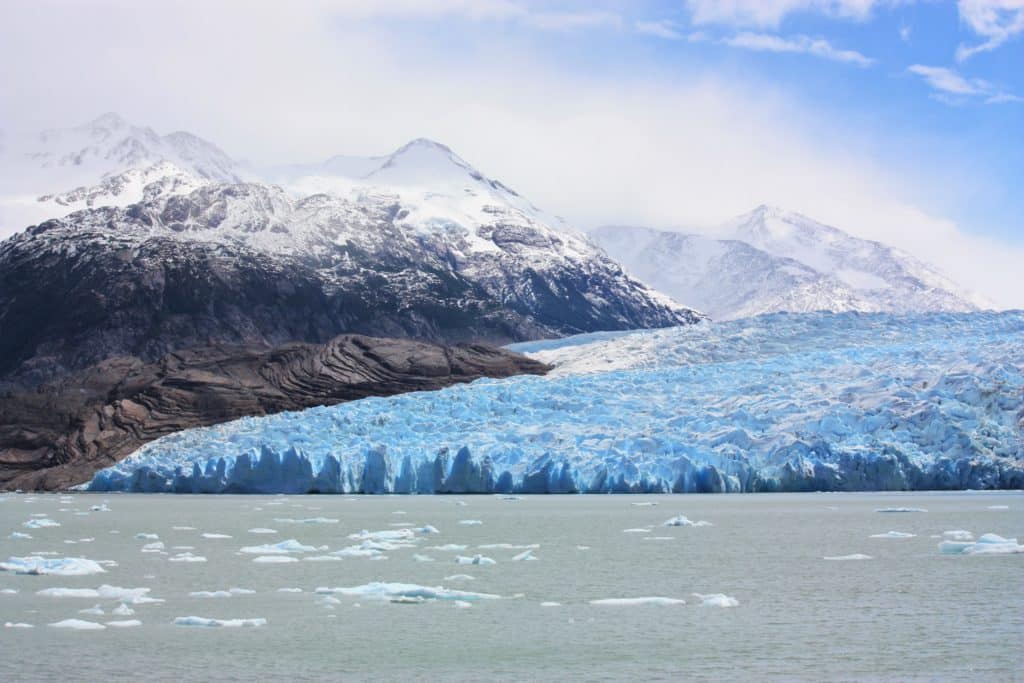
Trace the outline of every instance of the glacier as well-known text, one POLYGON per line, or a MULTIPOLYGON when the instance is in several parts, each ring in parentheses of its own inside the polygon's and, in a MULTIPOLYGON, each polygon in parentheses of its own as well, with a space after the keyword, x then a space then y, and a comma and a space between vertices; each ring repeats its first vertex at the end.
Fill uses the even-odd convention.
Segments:
POLYGON ((162 437, 96 475, 84 488, 94 491, 206 493, 652 493, 973 489, 1024 488, 1024 311, 926 314, 847 313, 769 314, 750 319, 626 333, 601 333, 511 346, 555 366, 549 375, 478 381, 433 392, 410 393, 237 421, 162 437))

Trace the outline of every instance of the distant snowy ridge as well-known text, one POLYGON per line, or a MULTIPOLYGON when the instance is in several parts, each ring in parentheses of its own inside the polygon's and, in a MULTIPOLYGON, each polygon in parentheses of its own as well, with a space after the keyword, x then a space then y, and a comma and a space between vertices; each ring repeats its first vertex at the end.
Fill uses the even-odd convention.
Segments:
POLYGON ((906 315, 844 313, 776 314, 743 320, 514 346, 556 366, 551 376, 477 382, 437 391, 361 401, 186 431, 152 442, 119 464, 98 473, 88 487, 95 491, 427 493, 726 492, 830 490, 981 489, 1024 488, 1024 312, 906 315))
POLYGON ((990 302, 962 288, 934 268, 901 251, 878 242, 861 239, 793 212, 763 205, 705 236, 644 228, 609 226, 592 231, 590 236, 633 275, 677 300, 708 314, 714 319, 732 319, 772 312, 848 311, 884 312, 967 311, 991 308, 990 302))

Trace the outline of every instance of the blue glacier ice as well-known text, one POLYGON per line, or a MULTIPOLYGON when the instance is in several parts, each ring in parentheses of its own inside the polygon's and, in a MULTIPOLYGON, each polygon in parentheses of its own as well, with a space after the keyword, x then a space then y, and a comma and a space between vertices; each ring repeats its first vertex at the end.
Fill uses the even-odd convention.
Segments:
POLYGON ((514 346, 556 367, 548 376, 478 381, 441 390, 357 401, 190 430, 155 440, 121 462, 97 473, 87 488, 96 491, 277 493, 434 493, 719 492, 1024 488, 1024 312, 900 315, 881 314, 774 314, 743 320, 628 333, 598 334, 514 346))

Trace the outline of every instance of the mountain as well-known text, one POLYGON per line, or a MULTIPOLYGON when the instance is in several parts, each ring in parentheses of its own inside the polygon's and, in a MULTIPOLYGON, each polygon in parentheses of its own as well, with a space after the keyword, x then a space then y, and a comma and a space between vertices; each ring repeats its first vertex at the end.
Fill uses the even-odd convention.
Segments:
POLYGON ((638 278, 678 300, 699 309, 715 319, 731 319, 778 311, 803 312, 820 310, 875 312, 968 311, 991 307, 987 301, 959 287, 939 271, 904 252, 875 241, 861 239, 793 212, 762 206, 716 230, 713 235, 694 235, 643 228, 608 226, 592 231, 591 237, 638 278))
POLYGON ((484 377, 504 377, 524 373, 544 373, 546 365, 514 353, 478 345, 436 346, 418 342, 342 335, 323 345, 292 343, 271 349, 217 345, 175 352, 149 364, 137 358, 113 358, 28 392, 0 393, 0 488, 54 490, 87 481, 95 471, 130 454, 144 443, 185 429, 215 424, 245 416, 264 415, 374 396, 386 396, 409 391, 427 391, 484 377))
POLYGON ((1008 489, 1024 487, 1024 311, 996 313, 859 314, 847 313, 772 314, 740 320, 519 344, 512 348, 555 367, 544 376, 517 376, 498 382, 483 382, 232 422, 208 429, 195 429, 149 443, 129 457, 95 474, 91 490, 388 493, 619 493, 1008 489))
MULTIPOLYGON (((179 162, 192 150, 186 178, 173 175, 182 167, 164 160, 153 162, 176 170, 143 186, 141 200, 130 204, 96 206, 42 222, 0 243, 0 383, 34 384, 120 354, 152 361, 176 349, 220 343, 271 346, 290 341, 324 342, 342 332, 423 339, 438 342, 485 341, 503 343, 591 331, 669 326, 697 322, 701 317, 633 279, 583 235, 545 214, 500 182, 489 179, 439 143, 418 139, 387 156, 360 160, 335 158, 311 167, 289 167, 266 172, 279 182, 223 182, 232 164, 175 135, 161 137, 117 120, 88 130, 117 129, 82 158, 132 164, 169 139, 179 162), (152 143, 144 153, 119 154, 121 135, 152 143)), ((107 176, 105 181, 137 171, 138 167, 107 176)))
POLYGON ((81 209, 110 205, 123 206, 142 200, 144 188, 152 182, 162 182, 162 191, 185 192, 207 182, 239 182, 240 166, 215 145, 187 132, 175 132, 161 136, 150 128, 134 125, 112 112, 75 128, 46 130, 35 136, 13 139, 0 150, 0 171, 5 180, 0 197, 0 237, 46 219, 64 216, 81 209))

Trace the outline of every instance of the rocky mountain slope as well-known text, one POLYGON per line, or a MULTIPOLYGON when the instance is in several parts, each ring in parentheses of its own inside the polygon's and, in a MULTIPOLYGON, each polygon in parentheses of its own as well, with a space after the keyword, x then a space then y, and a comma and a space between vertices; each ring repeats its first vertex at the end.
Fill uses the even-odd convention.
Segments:
POLYGON ((271 349, 217 345, 172 353, 153 363, 126 357, 113 358, 30 392, 0 394, 0 488, 55 490, 86 481, 94 471, 120 460, 148 441, 188 428, 214 424, 245 416, 258 416, 357 399, 439 388, 484 377, 505 377, 524 373, 543 374, 548 366, 511 352, 478 345, 438 346, 412 341, 342 335, 323 345, 294 343, 271 349))
POLYGON ((763 205, 706 236, 649 229, 611 226, 594 230, 590 236, 638 278, 675 298, 708 314, 715 319, 733 319, 775 311, 806 312, 819 310, 877 312, 968 311, 990 307, 987 301, 963 289, 934 268, 901 251, 878 242, 861 239, 793 212, 763 205))

